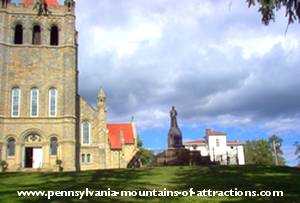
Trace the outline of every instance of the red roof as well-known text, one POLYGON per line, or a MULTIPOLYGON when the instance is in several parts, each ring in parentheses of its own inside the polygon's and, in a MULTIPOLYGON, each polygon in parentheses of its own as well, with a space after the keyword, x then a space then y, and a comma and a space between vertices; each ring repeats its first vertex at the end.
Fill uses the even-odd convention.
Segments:
POLYGON ((211 129, 206 129, 206 135, 225 135, 227 134, 223 132, 211 131, 211 129))
POLYGON ((205 140, 193 140, 195 141, 190 141, 184 142, 184 145, 198 145, 205 144, 205 140))
POLYGON ((123 144, 134 144, 135 142, 134 136, 134 132, 132 124, 107 124, 108 131, 109 131, 108 135, 109 143, 111 147, 111 149, 121 149, 122 147, 122 135, 123 137, 123 144))
MULTIPOLYGON (((50 6, 50 9, 53 5, 57 8, 60 8, 60 4, 56 1, 58 0, 45 0, 46 3, 49 8, 50 6)), ((28 7, 32 2, 32 0, 23 0, 23 5, 24 3, 25 7, 28 7)))
POLYGON ((296 168, 300 168, 300 164, 296 166, 294 167, 296 168))
POLYGON ((236 141, 227 141, 227 144, 229 145, 242 144, 240 142, 236 141))
MULTIPOLYGON (((195 141, 190 141, 184 142, 184 145, 201 145, 205 144, 205 140, 193 140, 195 141)), ((227 141, 227 145, 237 145, 241 144, 240 142, 236 141, 227 141)))

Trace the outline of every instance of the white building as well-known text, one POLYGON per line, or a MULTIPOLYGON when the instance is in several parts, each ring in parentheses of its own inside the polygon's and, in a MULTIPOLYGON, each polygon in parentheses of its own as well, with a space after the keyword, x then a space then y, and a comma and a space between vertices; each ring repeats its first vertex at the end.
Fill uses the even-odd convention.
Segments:
POLYGON ((244 148, 243 144, 237 141, 227 141, 227 134, 223 132, 215 132, 210 130, 212 129, 206 129, 206 135, 205 135, 203 140, 188 141, 184 143, 185 148, 190 150, 191 151, 200 151, 198 152, 203 156, 209 156, 210 160, 213 162, 218 162, 223 165, 245 165, 244 148))

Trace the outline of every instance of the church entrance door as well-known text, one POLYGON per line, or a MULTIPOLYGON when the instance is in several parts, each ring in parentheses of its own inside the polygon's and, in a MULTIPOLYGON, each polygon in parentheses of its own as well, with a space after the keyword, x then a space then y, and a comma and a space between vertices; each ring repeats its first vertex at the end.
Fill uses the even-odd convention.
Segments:
POLYGON ((25 168, 35 168, 33 169, 41 168, 42 166, 42 148, 40 147, 26 147, 25 150, 25 168))

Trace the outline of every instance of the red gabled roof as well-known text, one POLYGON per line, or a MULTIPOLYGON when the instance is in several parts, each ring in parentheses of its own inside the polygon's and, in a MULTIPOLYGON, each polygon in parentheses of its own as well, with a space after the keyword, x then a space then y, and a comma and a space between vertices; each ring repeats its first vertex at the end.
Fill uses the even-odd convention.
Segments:
POLYGON ((122 144, 133 144, 135 143, 134 136, 134 130, 132 124, 107 124, 108 132, 109 130, 108 135, 109 143, 111 147, 111 149, 120 149, 122 148, 121 137, 123 135, 124 143, 122 144))
MULTIPOLYGON (((54 5, 56 8, 60 8, 60 4, 56 1, 58 0, 45 0, 46 3, 49 8, 50 8, 54 5)), ((25 7, 28 7, 32 2, 32 0, 23 0, 23 5, 24 3, 25 7)))
POLYGON ((296 168, 300 168, 300 164, 296 166, 294 167, 296 168))
POLYGON ((190 141, 184 142, 184 145, 198 145, 205 144, 205 140, 193 140, 195 141, 190 141))
POLYGON ((222 132, 215 131, 211 131, 211 129, 206 129, 206 135, 226 135, 226 133, 222 132))

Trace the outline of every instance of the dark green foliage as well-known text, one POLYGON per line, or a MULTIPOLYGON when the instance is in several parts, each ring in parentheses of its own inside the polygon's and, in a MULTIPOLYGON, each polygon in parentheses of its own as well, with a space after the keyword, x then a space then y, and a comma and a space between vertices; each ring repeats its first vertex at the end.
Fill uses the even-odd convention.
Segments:
POLYGON ((137 145, 138 145, 140 152, 141 150, 141 155, 140 160, 143 166, 151 166, 153 163, 155 156, 153 152, 153 151, 147 149, 143 147, 143 141, 139 138, 141 137, 137 136, 137 145))
POLYGON ((8 166, 8 163, 5 161, 3 160, 1 161, 0 162, 0 166, 4 172, 7 168, 8 166))
POLYGON ((139 148, 143 146, 143 142, 140 138, 138 134, 137 139, 137 145, 139 148))
POLYGON ((143 148, 140 148, 141 154, 140 160, 141 160, 143 166, 150 166, 152 165, 155 158, 155 156, 153 152, 153 151, 143 148))
POLYGON ((273 165, 275 164, 271 146, 269 142, 265 140, 261 139, 262 140, 246 141, 245 146, 245 158, 246 164, 268 165, 273 165))
POLYGON ((275 22, 275 12, 280 9, 283 8, 286 10, 286 14, 285 14, 288 19, 288 24, 294 23, 297 19, 299 22, 300 18, 300 1, 298 0, 247 0, 248 5, 249 7, 254 6, 256 2, 257 3, 259 7, 259 12, 261 13, 262 17, 262 22, 266 25, 268 25, 271 20, 275 22))

